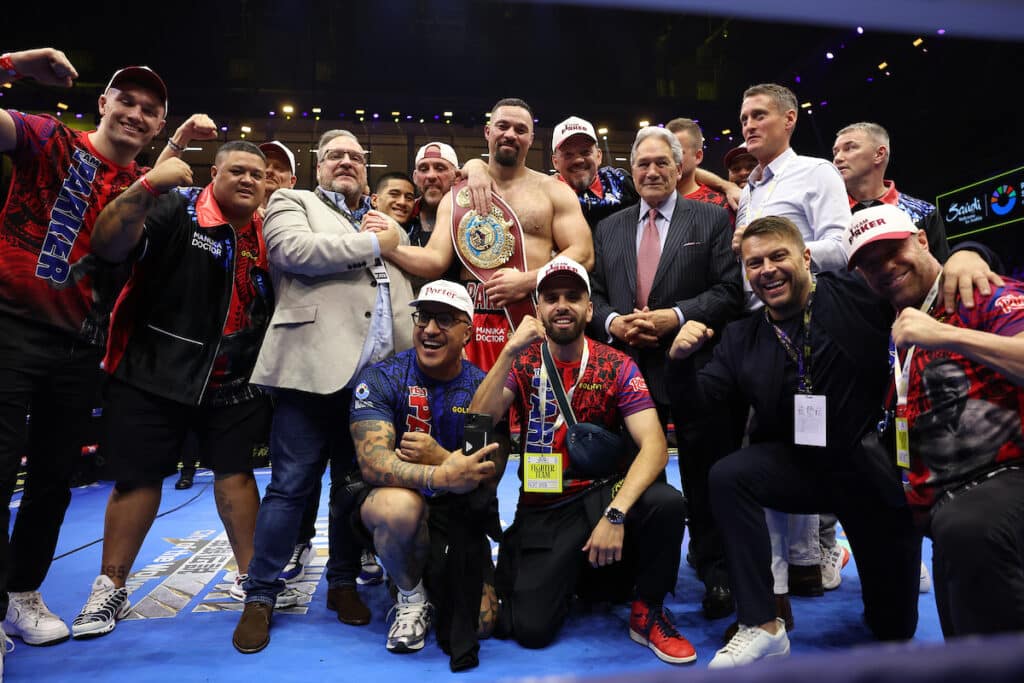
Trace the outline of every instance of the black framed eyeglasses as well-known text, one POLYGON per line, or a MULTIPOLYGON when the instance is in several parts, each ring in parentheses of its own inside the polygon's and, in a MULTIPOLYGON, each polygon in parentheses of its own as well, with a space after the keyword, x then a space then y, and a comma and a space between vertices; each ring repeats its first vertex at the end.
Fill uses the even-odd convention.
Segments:
POLYGON ((425 311, 416 311, 411 314, 414 322, 418 327, 423 328, 427 327, 431 320, 435 321, 440 329, 444 330, 448 330, 457 323, 469 324, 469 322, 457 317, 451 313, 443 312, 434 313, 425 311))

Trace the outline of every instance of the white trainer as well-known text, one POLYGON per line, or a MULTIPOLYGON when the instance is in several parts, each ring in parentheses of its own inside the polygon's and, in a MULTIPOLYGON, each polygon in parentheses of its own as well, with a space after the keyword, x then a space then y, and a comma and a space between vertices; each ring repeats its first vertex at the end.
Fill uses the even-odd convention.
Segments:
POLYGON ((783 620, 777 618, 778 632, 773 636, 760 627, 740 625, 736 633, 724 647, 718 650, 708 666, 709 669, 728 668, 747 665, 759 660, 775 657, 784 657, 789 655, 790 650, 789 641, 783 620))
POLYGON ((65 641, 71 636, 68 626, 44 604, 39 591, 8 592, 9 602, 7 615, 3 623, 3 629, 7 635, 21 638, 27 645, 49 645, 65 641))
POLYGON ((850 554, 846 548, 837 543, 830 547, 821 546, 821 561, 822 585, 825 590, 834 590, 840 586, 842 579, 841 572, 849 560, 850 554))
POLYGON ((123 587, 117 588, 109 577, 101 574, 94 581, 90 595, 81 611, 72 623, 72 634, 75 639, 100 636, 110 632, 115 628, 117 621, 127 615, 130 609, 127 590, 123 587))
POLYGON ((293 554, 282 571, 279 578, 284 579, 288 584, 299 581, 304 577, 305 570, 312 554, 312 546, 311 542, 307 542, 296 545, 293 550, 293 554))
POLYGON ((929 571, 923 561, 920 568, 919 589, 919 593, 929 593, 932 589, 932 580, 929 571))
POLYGON ((377 585, 383 582, 384 578, 384 570, 373 553, 368 550, 364 550, 361 554, 361 569, 356 581, 358 585, 377 585))
POLYGON ((423 593, 419 593, 407 597, 399 593, 397 597, 398 600, 388 613, 387 619, 394 618, 388 633, 386 644, 387 650, 396 653, 408 653, 418 651, 424 647, 432 616, 432 606, 423 593))
MULTIPOLYGON (((287 587, 277 595, 275 606, 276 609, 292 607, 298 605, 303 594, 294 588, 287 587)), ((245 601, 247 594, 243 586, 244 582, 248 579, 248 574, 241 574, 235 573, 234 579, 228 590, 230 597, 241 602, 245 601)))

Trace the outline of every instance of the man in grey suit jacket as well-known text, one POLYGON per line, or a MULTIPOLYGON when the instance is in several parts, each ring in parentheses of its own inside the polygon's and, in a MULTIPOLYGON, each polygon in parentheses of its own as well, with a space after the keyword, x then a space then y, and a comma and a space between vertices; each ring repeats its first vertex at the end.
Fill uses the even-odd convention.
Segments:
MULTIPOLYGON (((598 340, 611 339, 613 345, 633 356, 645 378, 663 426, 669 422, 671 401, 664 377, 666 353, 677 330, 686 320, 716 320, 721 327, 738 316, 743 308, 739 263, 731 251, 732 228, 727 210, 716 205, 682 198, 675 190, 682 170, 683 150, 677 137, 663 128, 647 127, 638 132, 631 154, 632 177, 641 196, 640 205, 621 210, 598 223, 595 234, 595 267, 592 275, 594 315, 588 332, 598 340), (657 233, 656 270, 644 296, 644 236, 652 212, 657 233)), ((713 525, 706 493, 707 472, 714 457, 714 429, 674 415, 680 456, 679 463, 685 493, 698 518, 696 526, 691 513, 691 539, 702 536, 701 531, 713 525)), ((710 619, 726 615, 733 609, 724 568, 707 569, 698 563, 698 573, 707 586, 703 609, 710 619)), ((725 553, 700 550, 695 557, 721 558, 725 553)))
POLYGON ((368 624, 370 615, 355 590, 359 551, 344 508, 351 499, 343 475, 353 469, 354 451, 347 419, 354 381, 362 368, 412 346, 411 329, 405 317, 413 291, 404 273, 381 258, 400 244, 408 244, 408 236, 393 220, 376 211, 366 211, 362 198, 366 180, 366 152, 349 131, 333 130, 322 135, 318 146, 317 187, 314 192, 279 189, 268 204, 264 230, 276 297, 275 312, 254 369, 252 382, 273 388, 276 404, 271 436, 272 478, 262 502, 257 522, 254 560, 250 565, 245 608, 234 634, 233 645, 243 653, 257 652, 269 644, 269 628, 275 598, 285 584, 278 577, 290 557, 307 498, 330 458, 332 477, 329 532, 332 556, 355 558, 351 566, 328 566, 328 607, 338 611, 339 620, 352 624, 368 624))

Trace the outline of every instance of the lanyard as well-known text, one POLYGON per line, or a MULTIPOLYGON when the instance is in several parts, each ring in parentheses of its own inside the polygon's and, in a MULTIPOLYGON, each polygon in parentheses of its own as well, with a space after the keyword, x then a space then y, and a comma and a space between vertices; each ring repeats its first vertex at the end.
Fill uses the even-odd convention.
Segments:
MULTIPOLYGON (((912 358, 917 345, 910 347, 903 362, 900 361, 898 352, 895 348, 894 342, 890 335, 890 347, 892 351, 891 358, 893 367, 898 406, 906 406, 909 389, 909 383, 912 358)), ((937 297, 941 276, 941 272, 937 277, 924 301, 921 305, 920 310, 926 313, 930 310, 937 297)))
MULTIPOLYGON (((546 422, 546 408, 549 378, 545 364, 542 362, 540 370, 539 397, 540 420, 542 425, 546 422)), ((582 354, 579 374, 572 386, 566 391, 567 403, 570 407, 575 389, 581 380, 587 368, 589 357, 589 342, 584 338, 584 348, 582 354)), ((552 429, 557 430, 565 421, 565 417, 560 411, 552 429)))
POLYGON ((767 307, 765 307, 765 318, 772 327, 777 338, 791 360, 797 365, 798 381, 798 393, 805 394, 813 394, 810 369, 811 358, 810 337, 810 325, 812 314, 812 307, 813 297, 816 287, 816 279, 812 276, 810 293, 807 304, 803 309, 802 348, 798 348, 785 332, 771 318, 767 307))
POLYGON ((750 215, 746 216, 746 223, 748 224, 761 217, 765 207, 768 203, 781 177, 783 172, 790 163, 794 157, 790 157, 773 175, 771 179, 764 188, 764 194, 759 203, 756 210, 751 210, 750 215))

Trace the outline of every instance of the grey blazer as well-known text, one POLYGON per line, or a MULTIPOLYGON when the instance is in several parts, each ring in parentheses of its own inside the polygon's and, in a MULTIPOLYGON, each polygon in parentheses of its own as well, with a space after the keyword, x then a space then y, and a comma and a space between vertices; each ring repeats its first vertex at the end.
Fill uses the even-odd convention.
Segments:
MULTIPOLYGON (((370 325, 377 295, 377 285, 368 268, 374 262, 373 241, 369 234, 360 233, 344 215, 329 205, 315 192, 279 188, 272 196, 267 208, 264 231, 276 299, 275 309, 255 366, 251 381, 256 384, 326 395, 344 388, 353 378, 370 325)), ((405 272, 384 260, 389 275, 393 336, 395 353, 412 347, 412 326, 409 304, 413 297, 411 286, 405 272)), ((402 244, 408 244, 407 233, 400 229, 402 244)))

